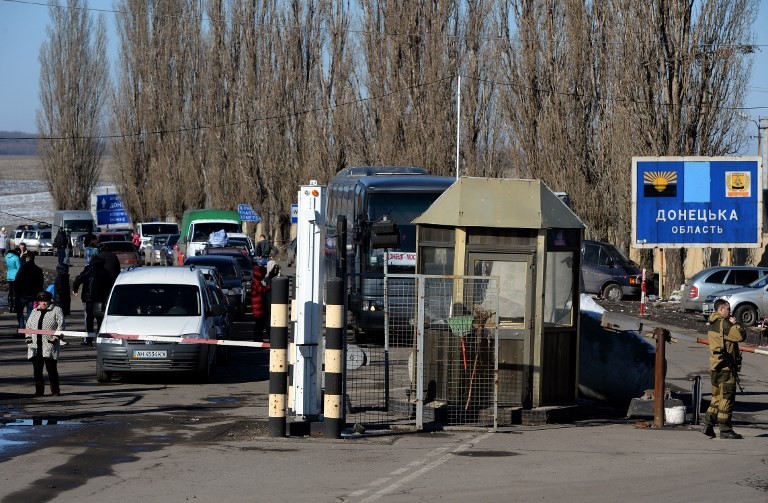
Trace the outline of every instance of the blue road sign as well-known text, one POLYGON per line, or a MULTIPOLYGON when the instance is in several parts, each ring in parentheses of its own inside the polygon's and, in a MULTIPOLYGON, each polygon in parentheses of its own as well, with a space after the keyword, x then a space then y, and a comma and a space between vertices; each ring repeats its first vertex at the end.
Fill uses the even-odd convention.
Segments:
POLYGON ((293 224, 297 224, 298 222, 298 204, 292 204, 291 207, 291 223, 293 224))
POLYGON ((120 196, 116 194, 96 195, 97 219, 97 225, 130 224, 130 219, 124 208, 120 196))
POLYGON ((633 214, 632 245, 637 248, 723 247, 759 247, 761 243, 762 221, 762 168, 760 157, 634 157, 632 165, 632 208, 633 214))
POLYGON ((260 222, 260 218, 249 204, 240 204, 238 207, 238 211, 242 220, 247 221, 260 222))

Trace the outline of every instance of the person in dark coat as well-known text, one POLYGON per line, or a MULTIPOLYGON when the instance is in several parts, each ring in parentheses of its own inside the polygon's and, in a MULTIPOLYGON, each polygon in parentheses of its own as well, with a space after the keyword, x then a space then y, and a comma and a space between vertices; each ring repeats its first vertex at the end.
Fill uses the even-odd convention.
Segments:
POLYGON ((67 254, 67 245, 72 245, 68 241, 67 234, 63 228, 59 227, 59 229, 54 239, 53 245, 56 249, 57 256, 58 260, 58 264, 64 264, 67 254))
POLYGON ((71 314, 71 296, 69 268, 66 264, 61 264, 56 267, 57 275, 54 281, 54 303, 62 309, 64 315, 67 316, 71 314))
POLYGON ((110 291, 121 271, 121 266, 118 257, 110 251, 102 244, 100 247, 100 251, 97 256, 102 259, 104 268, 109 274, 110 279, 109 288, 110 291))
POLYGON ((44 284, 44 277, 42 269, 35 264, 35 256, 31 253, 27 253, 24 258, 24 262, 19 269, 14 284, 18 304, 17 319, 20 328, 24 328, 25 325, 22 311, 26 305, 28 319, 34 308, 34 304, 37 294, 45 289, 44 284))
POLYGON ((81 298, 85 305, 86 331, 89 335, 85 337, 82 343, 84 345, 93 346, 93 341, 91 336, 94 332, 94 322, 96 322, 96 331, 99 328, 103 317, 103 310, 108 298, 113 282, 108 271, 104 268, 104 260, 98 255, 91 258, 91 261, 75 279, 73 284, 72 291, 73 295, 77 296, 79 287, 82 285, 82 291, 81 298))
MULTIPOLYGON (((44 396, 44 387, 43 366, 47 370, 50 383, 51 396, 60 396, 60 386, 57 368, 57 360, 59 355, 61 340, 61 335, 26 334, 26 341, 28 349, 28 358, 33 365, 35 388, 35 396, 44 396)), ((40 291, 36 296, 38 305, 32 312, 28 320, 28 328, 33 329, 51 331, 60 331, 65 328, 65 324, 63 312, 59 307, 52 304, 52 295, 46 291, 40 291)))

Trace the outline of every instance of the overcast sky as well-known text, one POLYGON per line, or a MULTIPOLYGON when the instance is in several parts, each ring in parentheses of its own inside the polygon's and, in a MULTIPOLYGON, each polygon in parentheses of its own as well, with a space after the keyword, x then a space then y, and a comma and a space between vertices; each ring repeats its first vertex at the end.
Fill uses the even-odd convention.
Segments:
MULTIPOLYGON (((36 111, 39 107, 39 65, 38 58, 40 46, 46 38, 46 27, 49 21, 46 0, 0 0, 0 87, 0 131, 18 131, 32 133, 36 131, 34 119, 36 111)), ((754 56, 753 74, 745 105, 749 108, 744 114, 756 120, 761 117, 768 117, 768 0, 760 0, 760 13, 756 19, 758 52, 754 56)), ((113 13, 105 13, 110 47, 109 59, 113 70, 116 60, 117 38, 113 13)), ((753 155, 757 153, 756 141, 757 129, 755 123, 751 122, 745 131, 752 137, 749 145, 743 155, 753 155)), ((90 0, 90 8, 109 10, 113 8, 113 0, 90 0)))

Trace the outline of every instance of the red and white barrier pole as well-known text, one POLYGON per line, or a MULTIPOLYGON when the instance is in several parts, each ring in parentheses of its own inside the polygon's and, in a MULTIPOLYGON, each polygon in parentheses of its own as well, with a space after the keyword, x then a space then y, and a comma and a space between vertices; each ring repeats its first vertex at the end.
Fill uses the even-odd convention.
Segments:
POLYGON ((642 275, 641 288, 640 313, 639 311, 640 316, 645 316, 645 309, 646 287, 646 269, 643 269, 642 275))

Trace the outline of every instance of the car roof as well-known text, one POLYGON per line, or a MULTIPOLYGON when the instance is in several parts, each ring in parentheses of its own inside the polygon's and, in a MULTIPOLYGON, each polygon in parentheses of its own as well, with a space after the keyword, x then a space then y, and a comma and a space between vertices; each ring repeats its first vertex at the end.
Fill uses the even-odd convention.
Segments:
POLYGON ((129 269, 122 272, 118 277, 115 284, 117 285, 130 284, 149 284, 153 283, 164 284, 175 284, 200 285, 201 272, 195 268, 187 267, 170 267, 138 267, 129 269))
POLYGON ((702 270, 695 274, 691 278, 691 282, 705 275, 715 272, 725 270, 757 270, 768 271, 768 267, 758 266, 714 266, 702 270))

